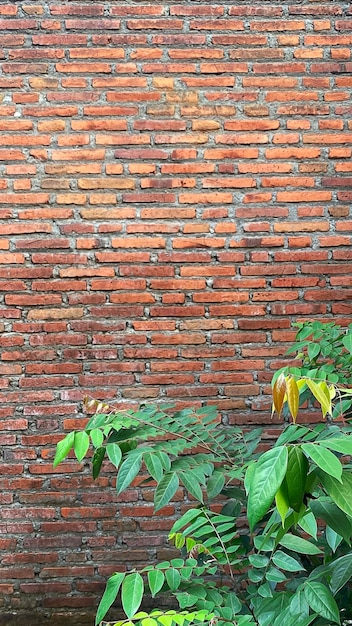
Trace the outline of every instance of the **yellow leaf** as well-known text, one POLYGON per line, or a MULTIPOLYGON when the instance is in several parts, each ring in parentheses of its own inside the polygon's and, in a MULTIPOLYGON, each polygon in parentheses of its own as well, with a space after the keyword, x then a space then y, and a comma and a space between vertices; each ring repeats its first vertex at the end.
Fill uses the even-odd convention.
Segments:
MULTIPOLYGON (((320 405, 322 412, 324 418, 327 413, 331 413, 331 401, 329 395, 329 400, 326 394, 319 385, 310 379, 306 379, 306 383, 313 395, 320 405)), ((326 382, 325 385, 327 388, 326 382)))
POLYGON ((298 412, 299 404, 299 391, 296 380, 293 377, 289 376, 286 379, 286 387, 287 399, 288 407, 294 423, 296 422, 298 412))
POLYGON ((286 382, 285 377, 282 372, 274 383, 272 395, 273 395, 273 408, 272 415, 275 410, 280 418, 281 414, 286 392, 286 382))

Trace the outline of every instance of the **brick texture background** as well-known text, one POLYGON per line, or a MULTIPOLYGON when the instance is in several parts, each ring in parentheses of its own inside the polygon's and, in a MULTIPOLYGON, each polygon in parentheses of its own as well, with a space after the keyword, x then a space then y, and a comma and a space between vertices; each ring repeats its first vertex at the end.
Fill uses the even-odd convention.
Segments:
POLYGON ((117 502, 109 472, 93 485, 88 471, 72 461, 52 471, 54 445, 64 432, 84 424, 80 401, 87 392, 125 407, 160 398, 183 404, 216 403, 232 423, 256 424, 269 422, 268 384, 293 335, 291 322, 308 316, 348 323, 351 312, 352 88, 352 9, 348 2, 237 0, 211 2, 185 1, 39 1, 0 1, 0 283, 1 371, 0 438, 2 461, 0 525, 0 624, 15 624, 14 611, 26 611, 33 623, 67 624, 67 613, 77 613, 76 623, 90 623, 106 578, 112 571, 169 555, 162 532, 183 505, 183 492, 160 515, 152 516, 151 491, 133 487, 117 502))

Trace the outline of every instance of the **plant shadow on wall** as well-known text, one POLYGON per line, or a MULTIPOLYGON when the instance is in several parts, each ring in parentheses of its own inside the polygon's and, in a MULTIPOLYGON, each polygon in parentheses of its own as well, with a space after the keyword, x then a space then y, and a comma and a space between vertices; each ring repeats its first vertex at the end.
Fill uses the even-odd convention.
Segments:
POLYGON ((352 425, 349 421, 352 402, 351 376, 352 368, 352 327, 344 331, 333 325, 307 323, 300 325, 293 351, 302 359, 302 366, 277 372, 273 380, 273 412, 286 413, 286 424, 277 440, 264 452, 260 446, 261 432, 224 426, 219 429, 219 417, 215 407, 207 406, 197 410, 185 409, 175 413, 155 407, 146 406, 137 411, 118 411, 94 400, 86 400, 86 407, 96 411, 84 430, 69 433, 57 446, 54 466, 60 463, 72 450, 81 462, 93 445, 93 478, 98 477, 105 455, 117 469, 117 493, 122 493, 141 471, 156 483, 154 504, 157 511, 169 502, 181 483, 195 502, 173 525, 168 539, 180 550, 180 558, 127 572, 117 572, 109 578, 96 615, 96 625, 101 624, 119 594, 126 619, 116 622, 117 626, 187 626, 192 623, 226 626, 318 626, 338 624, 352 616, 350 581, 352 574, 352 463, 352 425), (154 597, 165 592, 175 597, 175 610, 153 610, 148 613, 140 610, 144 594, 154 597), (310 398, 317 405, 323 419, 313 427, 299 423, 300 406, 310 398))

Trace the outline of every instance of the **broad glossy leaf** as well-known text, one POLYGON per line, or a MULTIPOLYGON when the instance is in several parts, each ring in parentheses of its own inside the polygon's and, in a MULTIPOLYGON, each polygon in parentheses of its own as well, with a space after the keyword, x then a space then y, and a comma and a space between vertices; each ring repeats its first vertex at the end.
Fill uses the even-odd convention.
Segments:
POLYGON ((245 489, 247 495, 248 495, 252 479, 255 472, 256 464, 253 462, 248 465, 245 475, 244 481, 244 485, 245 489))
POLYGON ((326 439, 319 441, 319 445, 323 446, 330 449, 343 454, 352 455, 352 435, 346 435, 336 438, 326 439))
POLYGON ((341 543, 343 541, 343 537, 335 532, 331 527, 327 526, 325 532, 326 541, 333 552, 335 553, 338 547, 341 543))
POLYGON ((313 555, 321 553, 321 550, 314 544, 307 540, 289 533, 287 533, 280 539, 279 543, 284 547, 295 552, 303 554, 308 554, 313 555))
POLYGON ((331 573, 331 576, 329 584, 332 592, 335 595, 352 577, 352 554, 350 553, 339 558, 329 564, 329 569, 331 573))
POLYGON ((120 448, 117 444, 109 443, 106 446, 106 451, 109 459, 112 464, 117 468, 119 467, 122 456, 122 453, 120 448))
POLYGON ((309 606, 305 598, 303 590, 296 592, 292 598, 290 604, 289 609, 290 616, 292 616, 289 626, 295 626, 298 620, 299 625, 301 620, 307 618, 309 614, 309 606))
POLYGON ((284 479, 275 496, 276 507, 279 513, 281 518, 282 524, 284 527, 284 522, 287 514, 289 510, 290 506, 288 498, 288 493, 286 480, 284 479))
POLYGON ((325 497, 321 497, 310 501, 310 508, 317 519, 321 519, 337 533, 343 537, 346 542, 350 545, 352 533, 352 524, 350 518, 329 498, 325 497))
POLYGON ((85 456, 89 448, 89 438, 88 434, 84 431, 75 432, 74 439, 74 449, 75 455, 78 461, 81 462, 85 456))
POLYGON ((287 469, 285 480, 289 504, 296 512, 300 511, 302 505, 305 488, 306 479, 308 471, 308 462, 300 446, 289 446, 287 469))
POLYGON ((302 516, 298 522, 299 527, 316 540, 317 538, 317 522, 312 512, 307 510, 308 512, 304 515, 302 516))
POLYGON ((159 592, 162 587, 164 583, 165 577, 163 572, 164 571, 155 569, 148 572, 147 577, 148 577, 148 581, 149 587, 153 598, 158 592, 159 592))
POLYGON ((179 480, 176 472, 170 472, 165 474, 155 490, 154 502, 156 511, 160 509, 168 503, 176 492, 179 486, 179 480))
POLYGON ((122 584, 121 595, 122 606, 125 613, 130 620, 133 617, 140 605, 142 600, 144 589, 144 584, 142 576, 137 572, 126 575, 124 579, 122 584))
POLYGON ((272 598, 262 598, 258 596, 253 600, 256 618, 260 626, 271 626, 279 615, 281 616, 288 607, 290 600, 290 594, 283 592, 279 593, 274 593, 272 598))
POLYGON ((287 447, 278 447, 269 450, 262 455, 257 462, 249 485, 249 492, 247 510, 247 516, 251 530, 253 530, 254 526, 261 520, 270 507, 286 473, 288 456, 287 447))
POLYGON ((125 573, 115 573, 108 579, 104 593, 101 599, 97 610, 95 622, 96 626, 102 621, 106 614, 109 609, 115 600, 119 591, 121 584, 125 577, 125 573))
POLYGON ((349 516, 352 517, 352 474, 346 470, 342 472, 341 482, 320 470, 319 474, 322 483, 325 489, 337 506, 349 516))
POLYGON ((335 478, 340 481, 342 473, 342 466, 338 458, 330 450, 323 447, 317 444, 311 443, 304 443, 301 447, 304 452, 316 465, 322 469, 327 473, 335 478))
POLYGON ((304 593, 307 601, 311 609, 326 619, 335 623, 340 624, 339 609, 330 590, 323 584, 319 582, 311 581, 307 580, 304 585, 304 593))
POLYGON ((63 461, 70 451, 74 445, 75 434, 74 430, 65 436, 65 438, 58 442, 56 447, 56 451, 53 463, 54 468, 63 461))
POLYGON ((300 571, 306 569, 298 561, 289 555, 278 549, 274 554, 272 558, 273 563, 279 568, 285 571, 293 572, 300 571))
POLYGON ((125 490, 129 486, 133 480, 138 474, 142 464, 142 453, 137 453, 131 452, 123 462, 120 467, 117 477, 116 488, 119 494, 125 490))

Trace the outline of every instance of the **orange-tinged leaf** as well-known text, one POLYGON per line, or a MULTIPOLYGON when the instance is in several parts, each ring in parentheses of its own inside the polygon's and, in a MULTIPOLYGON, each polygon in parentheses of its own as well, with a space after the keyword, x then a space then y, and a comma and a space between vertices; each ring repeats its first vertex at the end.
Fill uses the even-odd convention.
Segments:
POLYGON ((273 395, 273 409, 272 413, 277 412, 279 417, 280 417, 282 410, 286 393, 286 381, 285 377, 282 372, 274 383, 272 395, 273 395))
POLYGON ((294 423, 296 422, 298 412, 299 404, 299 391, 298 386, 296 380, 292 377, 286 377, 286 390, 288 407, 294 423))

